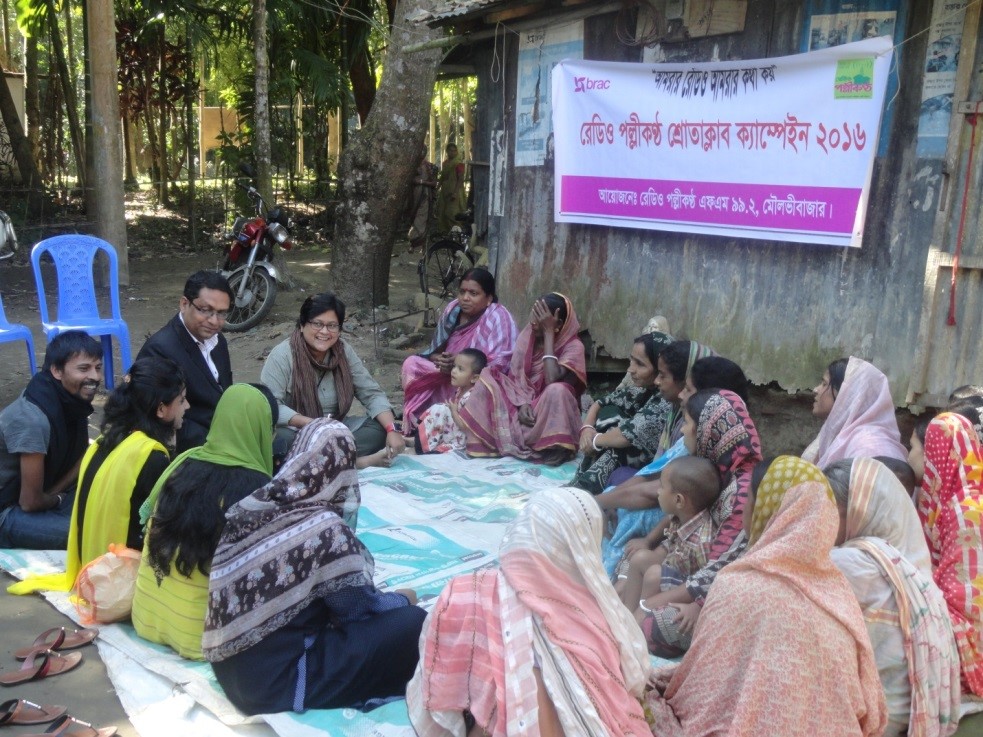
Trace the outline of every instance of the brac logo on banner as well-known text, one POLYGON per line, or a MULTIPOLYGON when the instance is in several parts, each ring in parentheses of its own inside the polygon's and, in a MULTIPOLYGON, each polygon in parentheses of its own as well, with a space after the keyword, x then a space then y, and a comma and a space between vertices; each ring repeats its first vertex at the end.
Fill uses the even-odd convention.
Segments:
POLYGON ((784 58, 688 64, 650 64, 564 60, 552 69, 556 221, 712 234, 735 237, 859 247, 893 47, 890 37, 881 37, 784 58))
POLYGON ((574 77, 574 92, 584 92, 592 90, 605 90, 610 88, 611 84, 610 80, 606 79, 593 79, 586 77, 574 77))

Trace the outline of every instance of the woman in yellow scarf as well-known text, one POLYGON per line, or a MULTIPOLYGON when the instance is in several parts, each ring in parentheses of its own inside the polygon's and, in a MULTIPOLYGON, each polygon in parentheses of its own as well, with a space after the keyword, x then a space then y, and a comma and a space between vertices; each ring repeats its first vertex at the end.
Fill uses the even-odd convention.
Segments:
POLYGON ((140 550, 144 539, 138 511, 168 465, 176 431, 181 425, 184 413, 188 407, 183 376, 178 366, 168 359, 141 359, 134 363, 120 385, 107 399, 100 437, 90 445, 81 462, 66 551, 66 572, 31 578, 8 587, 11 593, 22 594, 40 590, 69 591, 82 567, 107 552, 110 543, 140 550))

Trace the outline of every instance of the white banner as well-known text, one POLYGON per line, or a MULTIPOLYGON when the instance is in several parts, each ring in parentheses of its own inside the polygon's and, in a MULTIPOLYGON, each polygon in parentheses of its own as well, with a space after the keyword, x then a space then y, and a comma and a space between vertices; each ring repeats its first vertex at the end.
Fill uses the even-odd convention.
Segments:
POLYGON ((883 37, 784 58, 695 64, 643 64, 565 60, 554 68, 552 79, 555 150, 555 221, 859 247, 892 50, 891 38, 883 37))

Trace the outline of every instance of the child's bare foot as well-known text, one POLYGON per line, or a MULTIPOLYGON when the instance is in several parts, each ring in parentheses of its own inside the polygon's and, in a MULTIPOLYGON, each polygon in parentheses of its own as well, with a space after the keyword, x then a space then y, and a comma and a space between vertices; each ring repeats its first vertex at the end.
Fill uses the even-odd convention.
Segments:
POLYGON ((575 452, 565 448, 550 448, 541 452, 541 460, 545 465, 558 466, 575 457, 575 452))
POLYGON ((370 467, 381 467, 386 468, 391 467, 392 459, 387 448, 383 448, 375 453, 369 455, 358 457, 356 461, 356 469, 362 469, 370 467))

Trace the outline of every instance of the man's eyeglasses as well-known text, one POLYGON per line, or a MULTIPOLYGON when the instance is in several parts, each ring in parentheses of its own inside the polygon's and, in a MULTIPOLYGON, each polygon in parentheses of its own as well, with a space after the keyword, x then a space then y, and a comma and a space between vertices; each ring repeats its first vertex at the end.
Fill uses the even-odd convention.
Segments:
POLYGON ((205 308, 201 307, 192 300, 189 302, 201 316, 206 319, 216 318, 221 321, 225 321, 229 314, 228 310, 221 311, 210 308, 205 308))
POLYGON ((316 320, 307 322, 308 326, 309 325, 314 329, 315 333, 323 331, 327 331, 333 333, 339 333, 341 330, 341 326, 338 322, 326 323, 316 320))

